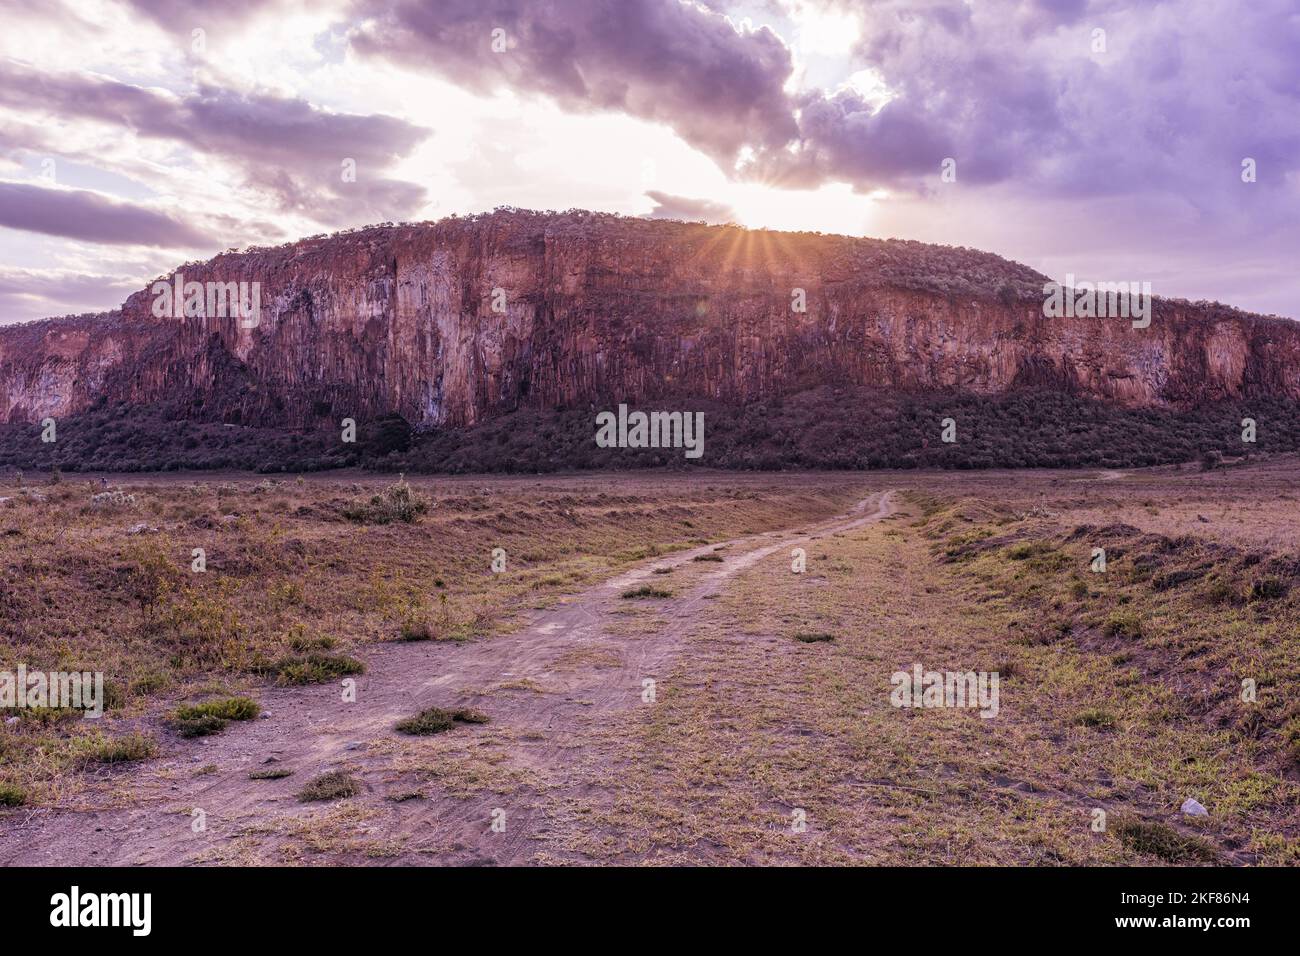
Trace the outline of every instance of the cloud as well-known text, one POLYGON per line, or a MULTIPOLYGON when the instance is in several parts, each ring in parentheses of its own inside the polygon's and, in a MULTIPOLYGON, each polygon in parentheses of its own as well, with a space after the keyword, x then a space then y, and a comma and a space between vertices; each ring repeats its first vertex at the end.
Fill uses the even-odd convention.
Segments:
POLYGON ((101 194, 86 190, 48 188, 25 183, 0 181, 0 226, 97 243, 184 248, 211 248, 217 241, 193 226, 160 212, 135 204, 111 200, 101 194))
POLYGON ((1263 0, 1245 7, 1174 0, 1149 6, 1106 0, 995 0, 965 7, 884 0, 859 8, 864 21, 853 65, 879 74, 893 97, 878 110, 851 89, 805 91, 795 95, 801 116, 798 148, 756 156, 754 174, 798 183, 837 178, 863 187, 884 186, 917 193, 935 188, 943 158, 956 159, 959 184, 1009 183, 1027 194, 1093 196, 1170 191, 1199 204, 1233 205, 1239 191, 1234 169, 1244 155, 1265 155, 1280 171, 1300 166, 1300 123, 1259 123, 1259 116, 1295 116, 1300 109, 1300 89, 1294 64, 1300 44, 1300 24, 1287 0, 1263 0))
MULTIPOLYGON (((880 109, 853 90, 844 89, 830 95, 820 91, 804 95, 800 101, 800 140, 795 150, 770 151, 756 155, 749 165, 750 177, 786 187, 813 188, 826 181, 845 181, 864 187, 896 185, 908 179, 916 180, 937 171, 942 160, 959 151, 949 131, 924 117, 919 117, 891 103, 880 109)), ((980 178, 990 178, 987 167, 980 178)))
POLYGON ((0 325, 33 320, 51 316, 107 309, 123 301, 140 287, 140 281, 125 277, 89 274, 68 270, 31 270, 0 267, 0 325))
POLYGON ((645 192, 656 204, 647 218, 672 219, 690 222, 703 221, 712 224, 720 224, 736 221, 737 217, 735 212, 729 205, 709 200, 697 199, 674 195, 655 190, 645 192))
POLYGON ((358 214, 380 218, 406 218, 424 203, 425 191, 420 185, 391 179, 384 172, 428 137, 430 131, 392 116, 342 113, 324 110, 301 98, 231 90, 207 84, 190 93, 179 95, 94 76, 67 73, 49 74, 0 63, 0 104, 19 110, 40 110, 62 118, 77 117, 125 127, 140 136, 182 143, 202 153, 230 160, 239 166, 251 186, 269 195, 283 211, 295 211, 327 223, 351 222, 358 214), (356 181, 343 180, 344 160, 355 162, 356 181))
POLYGON ((1300 126, 1281 122, 1261 130, 1252 113, 1294 117, 1300 105, 1293 58, 1300 43, 1300 21, 1288 12, 1289 0, 1262 0, 1245 8, 1178 0, 1143 7, 1112 0, 989 0, 978 5, 892 0, 852 5, 839 0, 800 0, 800 15, 851 13, 861 19, 861 36, 843 75, 866 69, 881 77, 890 95, 884 104, 852 87, 796 89, 787 86, 796 67, 791 50, 774 31, 723 16, 721 2, 706 5, 668 0, 450 0, 435 5, 409 0, 357 0, 351 10, 353 49, 486 92, 503 88, 551 97, 566 110, 615 110, 668 125, 690 144, 711 156, 728 175, 797 189, 835 181, 918 194, 936 188, 943 159, 954 158, 963 185, 1018 183, 1025 189, 1100 195, 1159 188, 1222 193, 1227 179, 1207 179, 1206 154, 1235 141, 1292 170, 1300 160, 1300 126), (1097 29, 1106 30, 1106 51, 1093 49, 1097 29), (503 30, 504 52, 493 51, 493 30, 503 30))
POLYGON ((190 30, 218 20, 222 22, 245 20, 266 9, 289 4, 267 0, 224 0, 219 6, 207 0, 128 0, 130 6, 172 32, 189 34, 190 30))
MULTIPOLYGON (((46 9, 0 0, 21 29, 0 38, 0 179, 29 178, 43 157, 57 158, 61 183, 137 202, 144 211, 203 210, 206 218, 182 222, 225 245, 274 241, 324 226, 425 216, 433 194, 447 211, 473 211, 501 203, 604 208, 694 219, 730 217, 720 195, 746 216, 791 202, 784 224, 816 229, 838 220, 804 198, 854 187, 871 212, 842 229, 978 245, 1078 276, 1153 270, 1163 293, 1188 290, 1294 314, 1300 290, 1293 261, 1300 206, 1300 23, 1291 0, 1252 0, 1251 4, 1116 0, 592 0, 325 0, 239 0, 211 9, 203 0, 77 0, 46 9), (189 55, 189 30, 208 29, 208 59, 189 55), (357 162, 356 182, 343 182, 339 166, 348 157, 357 162), (1242 183, 1241 162, 1256 160, 1259 181, 1242 183), (956 160, 957 182, 940 181, 941 162, 956 160), (642 157, 660 169, 653 179, 637 175, 642 157), (592 176, 594 157, 619 156, 592 176), (496 28, 503 30, 504 52, 492 50, 496 28)), ((44 265, 28 236, 6 231, 4 257, 10 264, 44 265)), ((85 271, 115 272, 116 260, 85 271)))
POLYGON ((743 149, 778 149, 798 134, 783 85, 793 69, 790 51, 772 30, 739 25, 702 6, 662 0, 554 0, 545 4, 517 0, 448 0, 435 4, 414 0, 359 0, 352 11, 351 45, 362 54, 437 73, 460 85, 483 92, 506 88, 546 95, 573 111, 612 110, 670 126, 688 142, 728 166, 743 149), (493 50, 495 30, 500 31, 501 53, 493 50))
MULTIPOLYGON (((546 96, 569 112, 614 111, 663 124, 712 159, 729 178, 779 188, 808 190, 844 182, 862 192, 885 191, 880 207, 906 205, 905 230, 933 227, 940 239, 986 230, 956 217, 958 208, 1000 218, 989 242, 1005 251, 1029 249, 1020 235, 1063 203, 1127 212, 1125 233, 1099 215, 1082 217, 1075 232, 1050 238, 1053 262, 1075 249, 1080 267, 1115 264, 1083 251, 1100 243, 1145 269, 1171 267, 1167 292, 1216 274, 1240 290, 1238 262, 1286 271, 1292 223, 1300 214, 1300 76, 1295 66, 1300 36, 1293 0, 1259 0, 1245 6, 1181 0, 1139 5, 1127 0, 983 0, 978 4, 925 0, 771 0, 765 3, 579 0, 456 0, 436 5, 407 0, 354 0, 351 46, 365 57, 439 75, 469 89, 546 96), (781 39, 850 15, 858 37, 847 54, 811 65, 781 39), (1258 182, 1243 184, 1240 165, 1247 156, 1258 164, 1258 182), (724 16, 737 8, 772 29, 724 16), (493 29, 504 30, 505 52, 492 52, 493 29), (940 178, 946 159, 955 160, 956 182, 940 178), (858 81, 878 77, 880 90, 858 81), (804 85, 815 74, 823 85, 804 85)), ((1296 311, 1292 301, 1269 295, 1285 311, 1296 311)), ((679 211, 667 198, 656 215, 679 211)))

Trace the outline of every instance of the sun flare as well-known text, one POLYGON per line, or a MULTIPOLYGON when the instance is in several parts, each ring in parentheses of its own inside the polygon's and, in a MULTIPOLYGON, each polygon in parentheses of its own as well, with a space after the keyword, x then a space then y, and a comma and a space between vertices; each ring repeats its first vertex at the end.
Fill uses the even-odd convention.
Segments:
POLYGON ((833 183, 814 190, 784 190, 758 184, 737 185, 732 188, 730 202, 741 224, 751 228, 764 228, 789 231, 815 231, 857 236, 867 235, 874 222, 873 207, 877 197, 855 192, 847 183, 833 183))

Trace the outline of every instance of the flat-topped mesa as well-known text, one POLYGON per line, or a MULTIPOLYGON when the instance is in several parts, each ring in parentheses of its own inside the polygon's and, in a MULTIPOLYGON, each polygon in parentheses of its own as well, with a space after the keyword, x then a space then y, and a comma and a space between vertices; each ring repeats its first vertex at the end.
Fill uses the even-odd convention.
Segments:
POLYGON ((309 426, 349 416, 362 420, 396 410, 418 426, 467 425, 523 407, 607 406, 689 396, 739 404, 828 382, 917 392, 956 388, 984 394, 1044 386, 1126 405, 1174 405, 1252 396, 1300 397, 1300 326, 1289 320, 1253 315, 1219 305, 1156 298, 1150 326, 1138 329, 1126 318, 1044 317, 1044 277, 1019 264, 965 248, 580 213, 498 212, 421 224, 379 226, 217 257, 179 268, 184 284, 203 287, 190 312, 160 300, 162 287, 176 288, 174 274, 148 285, 112 313, 0 327, 0 421, 26 421, 71 415, 101 403, 166 403, 181 415, 263 425, 309 426), (257 288, 257 315, 210 315, 210 286, 257 288))

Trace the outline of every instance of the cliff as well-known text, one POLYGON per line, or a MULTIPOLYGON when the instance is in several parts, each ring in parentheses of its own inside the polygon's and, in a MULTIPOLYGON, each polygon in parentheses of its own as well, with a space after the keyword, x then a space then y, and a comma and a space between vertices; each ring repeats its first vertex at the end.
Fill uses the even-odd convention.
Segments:
POLYGON ((518 410, 589 407, 689 397, 737 405, 828 383, 918 393, 952 389, 983 395, 1044 388, 1131 407, 1170 406, 1259 397, 1300 399, 1300 324, 1248 314, 1224 306, 1157 299, 1148 329, 1121 319, 1043 317, 1043 276, 1023 266, 974 250, 804 233, 783 233, 573 212, 558 215, 502 210, 492 214, 421 224, 379 226, 269 249, 251 249, 180 267, 186 282, 260 282, 260 311, 255 328, 235 317, 155 318, 152 282, 111 313, 0 327, 0 421, 21 422, 73 415, 102 403, 163 404, 185 417, 271 425, 309 426, 350 416, 362 421, 396 410, 417 426, 472 425, 518 410), (806 312, 791 310, 794 289, 804 289, 806 312))

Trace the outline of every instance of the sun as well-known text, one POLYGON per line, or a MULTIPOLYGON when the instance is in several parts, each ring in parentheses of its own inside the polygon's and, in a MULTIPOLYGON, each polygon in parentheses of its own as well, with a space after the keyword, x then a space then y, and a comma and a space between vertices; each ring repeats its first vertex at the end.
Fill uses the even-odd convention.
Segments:
POLYGON ((793 40, 797 50, 800 54, 833 57, 843 56, 848 53, 861 36, 861 23, 857 14, 820 9, 810 4, 801 4, 792 11, 792 18, 795 24, 793 40))
POLYGON ((787 231, 816 231, 856 236, 868 235, 874 220, 875 197, 855 192, 847 183, 826 184, 817 190, 794 190, 778 189, 758 184, 737 184, 732 187, 728 199, 741 224, 751 228, 763 228, 787 231))

